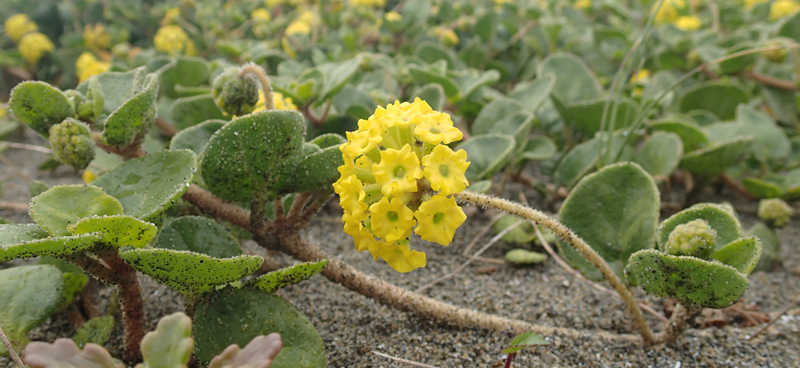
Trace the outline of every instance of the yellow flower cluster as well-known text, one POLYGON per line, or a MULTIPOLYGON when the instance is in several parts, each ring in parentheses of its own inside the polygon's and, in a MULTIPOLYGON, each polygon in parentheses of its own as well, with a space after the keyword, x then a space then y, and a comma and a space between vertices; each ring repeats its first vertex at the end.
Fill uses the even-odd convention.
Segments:
POLYGON ((31 20, 26 14, 16 14, 7 19, 4 24, 4 32, 16 43, 20 42, 23 36, 29 33, 38 31, 38 27, 36 23, 31 20))
POLYGON ((107 72, 111 63, 98 60, 95 55, 89 52, 83 52, 76 62, 76 73, 80 82, 87 80, 92 76, 107 72))
MULTIPOLYGON (((655 19, 656 24, 668 23, 675 21, 679 17, 682 10, 685 10, 687 5, 685 0, 664 0, 663 4, 656 14, 655 19)), ((658 2, 653 2, 653 12, 658 8, 658 2)))
POLYGON ((769 18, 770 21, 774 21, 790 15, 794 14, 800 10, 800 3, 796 0, 777 0, 772 3, 770 7, 769 18))
POLYGON ((384 17, 387 21, 392 22, 397 22, 402 21, 402 15, 399 13, 392 11, 386 13, 384 17))
POLYGON ((447 46, 452 46, 457 45, 459 41, 459 36, 451 29, 438 26, 432 29, 433 33, 439 38, 440 43, 447 46))
MULTIPOLYGON (((292 99, 288 97, 284 97, 281 93, 277 92, 272 92, 274 109, 279 110, 298 110, 297 106, 293 103, 292 99)), ((256 104, 256 108, 254 109, 253 113, 266 110, 264 96, 263 91, 259 90, 259 98, 256 104)))
POLYGON ((181 27, 174 25, 168 25, 160 28, 156 34, 153 41, 156 48, 159 51, 173 55, 182 53, 190 56, 196 54, 195 46, 193 42, 181 27))
POLYGON ((684 31, 694 31, 700 28, 702 24, 701 19, 697 16, 679 16, 674 22, 675 27, 684 31))
POLYGON ((22 37, 18 45, 18 48, 23 58, 32 64, 34 64, 38 62, 44 54, 54 51, 54 45, 50 39, 45 35, 38 32, 29 33, 22 37))
POLYGON ((385 6, 385 0, 350 0, 351 7, 352 6, 377 7, 381 7, 385 6))
POLYGON ((111 37, 103 23, 98 23, 92 26, 86 25, 83 31, 83 43, 86 48, 95 51, 106 49, 111 46, 111 37))
POLYGON ((590 8, 591 8, 592 4, 591 0, 578 0, 573 4, 573 8, 579 10, 586 10, 590 8))
POLYGON ((251 13, 251 18, 256 21, 263 22, 267 22, 271 20, 272 18, 271 14, 268 9, 264 8, 260 8, 253 10, 251 13))
POLYGON ((315 23, 316 17, 315 12, 308 10, 303 10, 297 18, 289 24, 285 32, 287 35, 300 34, 310 34, 312 25, 315 23))
POLYGON ((746 9, 750 9, 759 4, 765 3, 771 1, 769 0, 744 0, 745 6, 746 9))
POLYGON ((426 264, 426 254, 409 248, 411 230, 424 240, 449 245, 456 230, 467 218, 451 195, 464 190, 468 184, 464 174, 469 164, 464 150, 453 152, 446 144, 459 140, 464 136, 453 124, 448 114, 435 111, 425 102, 417 98, 413 103, 399 102, 378 108, 368 120, 359 120, 359 130, 347 133, 347 142, 340 146, 345 164, 339 167, 340 179, 333 185, 344 211, 343 220, 345 232, 353 237, 358 252, 368 250, 376 261, 380 257, 398 272, 409 272, 426 264))
POLYGON ((177 23, 177 19, 181 16, 181 12, 179 7, 173 7, 175 8, 171 8, 166 11, 164 16, 160 22, 161 26, 165 26, 177 23))

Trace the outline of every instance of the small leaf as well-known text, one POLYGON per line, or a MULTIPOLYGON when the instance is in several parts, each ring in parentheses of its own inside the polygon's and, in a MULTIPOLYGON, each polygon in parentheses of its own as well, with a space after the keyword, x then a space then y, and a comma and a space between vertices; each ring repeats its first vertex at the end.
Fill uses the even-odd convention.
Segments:
POLYGON ((775 230, 768 227, 764 224, 759 222, 750 229, 746 231, 745 236, 750 237, 757 237, 762 245, 762 252, 758 263, 754 269, 754 271, 771 271, 782 262, 781 254, 781 240, 775 230))
POLYGON ((113 316, 100 317, 92 318, 77 330, 73 338, 78 347, 83 347, 89 343, 100 345, 104 345, 109 340, 115 324, 113 316))
MULTIPOLYGON (((171 98, 185 97, 176 87, 179 85, 185 87, 196 87, 205 84, 209 84, 211 71, 207 61, 201 58, 185 56, 178 56, 169 61, 164 65, 158 68, 154 73, 158 75, 160 83, 160 89, 162 94, 171 98)), ((189 95, 193 94, 190 90, 189 95)))
POLYGON ((688 152, 696 150, 703 147, 709 143, 709 139, 705 133, 691 121, 679 119, 663 119, 650 123, 649 127, 654 130, 668 132, 677 134, 681 138, 683 145, 683 152, 688 152))
POLYGON ((308 319, 287 301, 278 296, 260 291, 228 287, 218 292, 214 298, 208 298, 198 306, 193 327, 193 335, 196 340, 195 353, 200 362, 210 362, 215 355, 219 354, 231 344, 244 345, 260 335, 267 335, 274 332, 279 332, 283 341, 283 348, 272 364, 271 368, 317 368, 326 366, 323 342, 319 334, 308 319))
POLYGON ((533 160, 536 161, 543 161, 552 158, 557 152, 556 144, 549 138, 545 136, 534 136, 529 139, 523 151, 520 156, 521 159, 533 160))
POLYGON ((634 161, 643 167, 651 176, 669 177, 674 170, 678 167, 683 150, 683 144, 679 136, 673 133, 659 132, 655 132, 644 144, 638 155, 635 157, 634 161))
POLYGON ((27 125, 45 138, 49 137, 49 128, 54 125, 75 114, 73 107, 68 98, 59 90, 46 83, 37 81, 26 81, 18 85, 12 90, 8 105, 15 117, 27 125))
POLYGON ((32 219, 40 226, 51 234, 58 236, 64 236, 71 235, 66 226, 77 223, 81 219, 92 216, 117 215, 123 213, 123 208, 119 201, 94 185, 63 185, 54 187, 32 199, 29 212, 32 219))
POLYGON ((158 92, 158 77, 153 74, 149 74, 144 80, 143 88, 132 97, 111 113, 105 121, 103 127, 102 138, 105 144, 115 147, 123 147, 128 145, 137 137, 143 134, 155 121, 158 92))
POLYGON ((180 131, 170 140, 170 150, 178 150, 187 149, 193 151, 198 157, 203 152, 208 142, 214 133, 225 125, 228 122, 221 120, 208 120, 180 131))
POLYGON ((157 248, 169 249, 195 252, 218 258, 228 258, 241 255, 241 248, 239 244, 224 226, 209 218, 194 216, 184 216, 165 223, 154 245, 157 248))
POLYGON ((633 285, 640 285, 649 294, 661 297, 672 297, 687 305, 697 305, 707 308, 721 309, 730 306, 742 296, 747 288, 748 282, 745 276, 732 267, 716 262, 711 262, 692 257, 667 255, 654 249, 649 249, 635 253, 631 256, 625 271, 628 281, 633 285))
MULTIPOLYGON (((561 116, 575 127, 578 131, 590 138, 600 131, 601 125, 601 120, 607 101, 607 97, 602 99, 581 101, 565 105, 564 108, 566 116, 561 116)), ((638 112, 638 107, 634 101, 627 98, 614 99, 608 108, 607 115, 607 123, 605 130, 617 130, 629 127, 634 122, 638 112), (611 120, 614 107, 614 102, 618 103, 615 119, 611 120)))
MULTIPOLYGON (((104 104, 103 111, 105 115, 109 115, 135 94, 137 86, 134 85, 134 81, 138 79, 141 80, 147 72, 145 67, 140 67, 127 72, 108 72, 92 77, 96 79, 100 86, 104 99, 104 104)), ((87 96, 90 90, 91 78, 79 84, 76 90, 87 96)))
POLYGON ((56 340, 53 344, 42 342, 31 342, 25 349, 25 354, 24 363, 32 368, 124 368, 123 364, 113 359, 106 349, 98 345, 89 343, 81 351, 73 340, 62 338, 56 340))
POLYGON ((161 151, 128 161, 99 177, 92 184, 102 188, 109 194, 119 200, 125 210, 125 214, 134 217, 147 221, 153 220, 176 201, 187 190, 194 176, 197 166, 195 155, 191 151, 185 150, 177 151, 161 151))
POLYGON ((180 251, 168 249, 125 249, 120 251, 121 257, 135 269, 146 274, 180 292, 189 296, 196 296, 211 290, 216 286, 223 285, 236 281, 256 271, 263 261, 262 257, 245 255, 228 258, 215 258, 203 254, 186 251, 180 251))
POLYGON ((718 82, 710 82, 708 83, 696 85, 685 92, 679 101, 680 109, 683 112, 699 109, 707 110, 713 113, 722 120, 729 120, 735 117, 737 106, 741 103, 746 103, 750 98, 749 93, 741 87, 735 85, 718 82))
POLYGON ((120 215, 113 216, 91 217, 82 219, 75 225, 69 229, 74 235, 100 232, 105 234, 101 242, 109 246, 116 248, 127 246, 138 248, 143 247, 149 243, 155 236, 157 232, 157 227, 153 224, 139 220, 130 216, 120 215))
POLYGON ((775 183, 763 179, 755 178, 744 178, 741 183, 749 193, 758 198, 776 198, 780 196, 783 191, 781 187, 775 183))
POLYGON ((280 289, 300 282, 306 280, 320 272, 329 264, 327 258, 316 262, 309 262, 273 271, 258 277, 248 284, 265 292, 272 293, 280 289))
POLYGON ((209 364, 209 368, 269 368, 276 357, 279 353, 282 347, 281 336, 277 333, 273 333, 266 336, 258 336, 249 342, 244 349, 240 349, 238 345, 234 344, 227 347, 221 354, 214 357, 209 364))
POLYGON ((747 153, 753 141, 753 137, 742 137, 697 150, 684 155, 680 163, 681 167, 695 174, 712 177, 722 173, 731 166, 740 162, 741 158, 747 153))
POLYGON ((169 111, 169 115, 175 128, 180 132, 184 130, 195 126, 207 120, 220 120, 225 121, 230 120, 230 116, 226 116, 214 102, 213 97, 209 94, 180 98, 174 101, 169 111))
MULTIPOLYGON (((517 226, 513 229, 507 232, 502 238, 503 241, 516 244, 527 244, 531 242, 536 238, 536 234, 532 224, 526 221, 524 223, 517 226)), ((518 217, 513 215, 504 215, 492 225, 492 230, 496 235, 513 225, 522 220, 518 217)))
POLYGON ((431 83, 423 86, 418 89, 412 97, 412 100, 417 97, 428 103, 431 108, 436 111, 441 111, 447 101, 444 90, 440 84, 431 83))
POLYGON ((157 329, 146 334, 142 340, 141 345, 141 350, 144 362, 147 368, 186 368, 192 353, 193 345, 193 338, 191 337, 192 327, 192 322, 190 318, 183 313, 178 312, 160 319, 156 328, 157 329))
POLYGON ((525 348, 529 347, 544 346, 548 346, 552 344, 552 342, 547 340, 538 333, 530 332, 526 332, 519 335, 513 339, 509 347, 503 350, 503 353, 508 354, 515 353, 525 348))
POLYGON ((317 66, 316 69, 320 71, 324 77, 320 100, 324 101, 332 97, 340 91, 355 73, 361 64, 362 58, 360 57, 356 57, 352 59, 340 62, 334 62, 322 64, 317 66))
POLYGON ((456 149, 464 149, 467 153, 468 161, 470 161, 470 165, 467 169, 466 176, 469 181, 476 181, 489 178, 495 174, 506 162, 510 154, 514 149, 515 145, 515 141, 512 136, 501 134, 484 134, 486 135, 477 136, 458 145, 456 149))
MULTIPOLYGON (((48 265, 33 265, 29 266, 21 266, 0 270, 0 321, 0 325, 11 342, 13 347, 18 350, 28 341, 27 332, 36 327, 51 315, 62 304, 63 288, 63 278, 60 271, 56 267, 48 265)), ((0 344, 0 356, 7 352, 4 344, 0 344)))
POLYGON ((715 230, 717 234, 717 242, 718 248, 724 245, 732 242, 742 237, 742 228, 738 220, 735 215, 728 211, 720 205, 709 203, 701 203, 690 207, 671 216, 663 221, 659 227, 656 238, 659 249, 663 249, 669 238, 670 233, 679 225, 685 224, 694 220, 703 220, 707 222, 711 228, 715 230))
POLYGON ((540 105, 546 101, 555 85, 555 76, 552 74, 546 74, 533 81, 526 82, 522 82, 514 86, 514 89, 510 92, 509 97, 520 102, 525 110, 529 112, 536 112, 540 105))
POLYGON ((762 250, 761 244, 758 238, 753 237, 736 240, 718 249, 711 257, 723 263, 736 269, 743 274, 748 275, 754 269, 760 258, 762 250))
POLYGON ((524 249, 513 249, 505 254, 505 260, 510 263, 516 265, 526 265, 542 263, 547 259, 547 255, 540 253, 531 251, 524 249))
POLYGON ((551 93, 565 103, 569 104, 581 101, 596 99, 602 96, 602 87, 592 72, 583 60, 573 54, 563 53, 555 53, 548 56, 537 65, 537 75, 540 79, 550 73, 556 77, 555 84, 551 93))
MULTIPOLYGON (((92 233, 73 236, 50 237, 39 239, 26 241, 15 244, 5 244, 0 247, 0 263, 19 258, 29 258, 41 256, 64 256, 84 252, 93 248, 103 237, 103 233, 92 233)), ((14 225, 0 225, 0 229, 9 226, 14 225)))

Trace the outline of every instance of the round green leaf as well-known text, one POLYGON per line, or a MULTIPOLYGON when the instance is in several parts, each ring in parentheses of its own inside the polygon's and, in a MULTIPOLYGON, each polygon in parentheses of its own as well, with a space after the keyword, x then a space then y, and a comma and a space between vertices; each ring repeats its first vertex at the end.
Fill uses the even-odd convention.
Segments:
POLYGON ((711 257, 725 264, 734 268, 746 276, 754 269, 760 258, 762 251, 761 243, 757 237, 751 237, 738 239, 718 249, 711 257))
POLYGON ((195 354, 201 362, 208 362, 232 343, 243 347, 257 336, 276 332, 280 332, 283 347, 280 353, 272 364, 271 368, 317 368, 326 366, 322 339, 310 321, 288 302, 276 295, 255 290, 228 288, 220 291, 206 302, 198 306, 193 325, 193 335, 195 339, 195 354))
POLYGON ((75 235, 91 233, 104 233, 101 243, 117 248, 124 246, 128 246, 138 248, 145 246, 154 238, 157 232, 157 228, 154 224, 142 221, 133 217, 124 215, 116 215, 112 216, 92 217, 81 219, 74 227, 70 226, 70 231, 75 235))
POLYGON ((683 152, 688 152, 696 150, 705 146, 709 141, 709 139, 703 131, 693 123, 691 121, 680 119, 663 119, 650 123, 649 127, 654 130, 668 132, 677 134, 681 138, 683 145, 683 152))
POLYGON ((641 150, 634 161, 640 165, 652 176, 668 177, 678 167, 683 149, 683 145, 679 136, 673 133, 659 132, 655 132, 644 144, 641 150))
POLYGON ((180 292, 193 297, 212 290, 215 286, 224 285, 236 281, 256 271, 263 261, 262 257, 245 255, 228 258, 217 258, 194 252, 155 248, 127 249, 120 251, 121 257, 134 268, 141 272, 146 274, 180 292))
MULTIPOLYGON (((183 94, 176 87, 180 86, 185 87, 195 87, 209 83, 211 72, 207 62, 203 58, 184 56, 180 56, 171 60, 154 72, 159 76, 161 93, 166 96, 173 98, 183 97, 183 94)), ((193 94, 190 90, 189 95, 193 94)))
POLYGON ((566 104, 576 103, 575 102, 595 99, 601 97, 602 93, 602 88, 592 72, 583 60, 573 54, 563 53, 556 53, 551 54, 539 63, 537 67, 537 75, 541 78, 552 72, 556 79, 552 92, 558 98, 566 104))
POLYGON ((545 102, 553 89, 555 85, 555 76, 552 74, 547 74, 541 76, 534 81, 522 82, 514 86, 514 89, 510 92, 509 97, 516 100, 521 103, 524 109, 529 112, 535 112, 541 104, 545 102))
POLYGON ((520 157, 523 159, 538 161, 543 161, 552 158, 557 152, 556 144, 549 138, 545 136, 534 136, 529 139, 520 157))
POLYGON ((705 176, 715 176, 722 173, 729 167, 740 162, 741 158, 747 153, 753 141, 753 137, 741 137, 691 152, 683 156, 680 163, 681 167, 695 174, 699 174, 705 176))
POLYGON ((153 220, 176 201, 187 190, 194 176, 197 166, 195 155, 189 150, 161 151, 128 161, 99 177, 92 184, 97 185, 119 201, 125 209, 125 214, 147 221, 153 220))
POLYGON ((211 137, 216 131, 226 124, 226 122, 222 120, 208 120, 180 131, 171 139, 170 146, 170 150, 176 150, 187 149, 192 151, 198 156, 202 153, 211 137))
POLYGON ((36 132, 45 137, 49 137, 49 128, 54 125, 75 114, 73 107, 68 98, 59 90, 46 83, 37 81, 26 81, 18 85, 12 90, 8 105, 15 117, 27 125, 36 132))
POLYGON ((48 237, 49 233, 36 224, 0 224, 0 247, 36 240, 48 237))
POLYGON ((230 120, 230 117, 225 115, 215 103, 210 93, 196 96, 180 98, 174 101, 169 113, 176 130, 181 131, 197 125, 208 120, 221 120, 225 121, 230 120))
MULTIPOLYGON (((48 265, 32 265, 16 267, 0 270, 0 302, 0 324, 15 349, 21 349, 27 341, 27 332, 42 323, 61 305, 63 293, 64 281, 60 271, 56 267, 48 265)), ((6 352, 6 346, 0 343, 0 356, 6 352)))
POLYGON ((36 223, 52 235, 59 236, 71 235, 66 226, 77 223, 81 219, 93 216, 118 215, 123 213, 123 205, 115 198, 105 193, 102 189, 92 185, 65 185, 53 187, 31 200, 30 215, 36 223))
MULTIPOLYGON (((607 99, 602 99, 582 101, 565 105, 565 120, 574 125, 576 129, 588 137, 592 137, 601 129, 601 118, 606 105, 607 99)), ((634 121, 638 112, 638 107, 634 101, 627 98, 615 99, 618 104, 615 119, 612 120, 612 111, 614 107, 613 103, 609 105, 609 109, 606 116, 608 121, 606 129, 617 130, 629 127, 634 121)))
POLYGON ((779 197, 782 193, 782 188, 778 185, 769 181, 757 178, 743 178, 742 183, 745 188, 749 193, 758 198, 775 198, 779 197))
POLYGON ((412 100, 417 97, 429 104, 433 110, 437 111, 441 111, 447 101, 444 90, 440 84, 431 83, 433 84, 428 84, 421 87, 416 91, 412 99, 412 100))
POLYGON ((628 282, 634 285, 640 285, 649 294, 661 297, 672 297, 687 305, 698 305, 703 307, 719 309, 727 307, 736 302, 745 292, 748 286, 748 281, 745 276, 732 267, 716 262, 711 262, 692 257, 667 255, 656 250, 651 249, 641 251, 632 255, 625 270, 628 282))
POLYGON ((712 229, 716 230, 717 236, 717 249, 742 237, 742 228, 737 218, 730 212, 723 207, 719 205, 708 203, 701 203, 688 208, 673 215, 666 219, 660 224, 657 235, 658 248, 663 250, 669 238, 670 233, 679 225, 685 224, 691 221, 700 219, 706 221, 712 229))
POLYGON ((466 171, 466 178, 470 181, 476 181, 489 178, 495 174, 505 163, 509 155, 514 149, 515 145, 515 141, 513 137, 509 135, 497 134, 487 134, 474 137, 458 145, 456 149, 464 149, 467 153, 468 161, 470 161, 470 165, 466 171))
POLYGON ((680 110, 686 112, 697 109, 702 109, 710 111, 723 120, 729 120, 734 118, 737 106, 741 103, 746 103, 750 98, 749 93, 739 86, 717 82, 708 82, 710 83, 701 84, 691 88, 684 93, 679 102, 680 110))
POLYGON ((771 159, 782 159, 788 157, 791 151, 791 144, 786 134, 776 123, 770 116, 747 106, 741 105, 737 111, 737 121, 740 125, 740 129, 737 133, 738 136, 750 136, 755 137, 752 146, 752 151, 755 158, 761 162, 766 162, 771 159))
POLYGON ((218 258, 228 258, 241 255, 241 248, 239 244, 226 228, 215 221, 205 217, 185 216, 174 220, 167 221, 159 234, 154 246, 160 248, 195 252, 218 258))
MULTIPOLYGON (((652 177, 635 163, 621 163, 605 167, 596 173, 586 176, 573 189, 561 208, 559 215, 559 220, 583 239, 621 276, 630 255, 640 250, 651 248, 658 224, 660 205, 659 193, 652 177)), ((598 270, 570 246, 559 241, 559 246, 566 260, 589 277, 595 280, 603 279, 598 270)))
POLYGON ((516 100, 502 97, 494 100, 483 107, 473 123, 471 127, 471 133, 476 136, 492 133, 500 133, 513 135, 516 130, 508 131, 496 131, 494 126, 498 122, 511 115, 523 110, 523 105, 516 100))
POLYGON ((206 147, 201 164, 203 178, 210 191, 221 198, 231 201, 249 201, 255 191, 276 191, 275 184, 281 177, 278 173, 293 157, 301 152, 305 125, 302 115, 294 111, 284 110, 274 110, 250 114, 230 122, 214 134, 206 147))
POLYGON ((762 245, 762 252, 754 271, 771 271, 782 262, 781 254, 781 240, 775 230, 768 227, 764 224, 759 222, 750 229, 746 231, 745 236, 752 237, 757 237, 762 245))

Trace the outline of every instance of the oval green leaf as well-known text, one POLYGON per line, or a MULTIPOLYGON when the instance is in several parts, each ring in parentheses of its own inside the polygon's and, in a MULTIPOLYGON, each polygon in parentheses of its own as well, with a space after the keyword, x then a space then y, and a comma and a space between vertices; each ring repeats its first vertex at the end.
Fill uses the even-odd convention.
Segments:
POLYGON ((35 131, 46 138, 49 137, 49 128, 54 125, 75 114, 73 107, 68 98, 59 90, 46 83, 37 81, 26 81, 18 85, 12 90, 8 105, 14 116, 35 131))
POLYGON ((101 241, 106 245, 116 248, 127 246, 138 248, 144 247, 156 236, 157 228, 154 224, 142 221, 133 217, 124 215, 116 215, 112 216, 92 217, 82 219, 69 230, 75 235, 91 233, 101 233, 105 234, 101 241))
POLYGON ((186 216, 166 221, 154 245, 157 248, 169 249, 195 252, 218 258, 228 258, 241 255, 241 248, 239 244, 224 226, 209 218, 194 216, 186 216))
POLYGON ((487 134, 474 137, 469 140, 458 145, 456 149, 464 149, 467 153, 468 160, 470 164, 465 174, 468 181, 476 181, 491 178, 506 162, 510 153, 514 150, 515 145, 515 141, 513 137, 509 135, 497 134, 487 134))
POLYGON ((738 239, 724 246, 716 251, 711 257, 725 264, 734 268, 744 275, 748 275, 756 266, 760 258, 762 251, 762 246, 758 237, 751 237, 738 239))
POLYGON ((118 215, 123 213, 123 205, 116 199, 105 192, 99 187, 92 185, 65 185, 53 187, 36 197, 32 199, 29 212, 33 220, 50 234, 56 236, 70 236, 67 226, 77 223, 81 219, 93 216, 118 215))

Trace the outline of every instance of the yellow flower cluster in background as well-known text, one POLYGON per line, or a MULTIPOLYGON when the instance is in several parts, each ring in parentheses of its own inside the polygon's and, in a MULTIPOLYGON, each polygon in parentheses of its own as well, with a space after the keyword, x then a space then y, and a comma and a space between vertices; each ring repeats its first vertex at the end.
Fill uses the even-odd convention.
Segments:
POLYGON ((83 31, 83 43, 86 48, 95 51, 107 49, 111 46, 111 37, 104 24, 99 23, 92 26, 86 25, 83 31))
POLYGON ((359 130, 347 133, 347 142, 340 146, 345 164, 339 167, 340 179, 333 185, 344 211, 342 219, 345 232, 353 237, 357 251, 369 250, 375 260, 382 258, 396 271, 405 273, 426 265, 426 254, 409 248, 411 231, 423 239, 446 246, 452 241, 455 231, 467 218, 451 195, 464 190, 468 184, 465 174, 468 164, 465 150, 455 152, 445 145, 463 138, 461 131, 454 127, 449 115, 432 110, 427 103, 417 98, 413 103, 399 102, 378 108, 368 120, 359 120, 359 130))
POLYGON ((23 58, 32 64, 36 63, 47 53, 54 51, 55 47, 51 40, 45 35, 38 32, 30 33, 23 36, 18 45, 18 48, 23 58))
POLYGON ((95 55, 89 52, 83 52, 76 62, 76 73, 80 82, 87 80, 91 77, 108 71, 111 63, 101 61, 96 58, 95 55))
POLYGON ((38 27, 36 23, 31 20, 26 14, 16 14, 7 19, 4 24, 4 31, 14 43, 19 43, 23 36, 29 33, 38 31, 38 27))
POLYGON ((168 25, 160 28, 156 34, 153 41, 156 48, 159 51, 173 55, 178 54, 195 55, 196 53, 195 46, 193 42, 181 27, 173 25, 168 25))
MULTIPOLYGON (((284 97, 281 93, 277 92, 272 92, 274 109, 279 110, 297 110, 297 106, 293 103, 292 99, 288 97, 284 97)), ((266 110, 264 96, 263 91, 259 90, 259 98, 256 104, 256 107, 252 113, 266 110)))
POLYGON ((314 12, 309 10, 303 10, 300 14, 295 20, 291 22, 287 28, 285 33, 288 35, 299 34, 310 34, 312 27, 316 20, 316 16, 314 12))
POLYGON ((387 21, 392 22, 397 22, 402 21, 402 15, 396 12, 392 11, 386 13, 384 17, 387 21))
POLYGON ((165 14, 160 23, 162 27, 163 26, 171 25, 177 23, 177 19, 180 17, 181 13, 180 8, 176 7, 168 9, 165 13, 165 14))
POLYGON ((350 0, 350 1, 351 6, 355 6, 376 7, 381 7, 385 6, 385 0, 350 0))
POLYGON ((675 27, 684 31, 694 31, 700 28, 702 24, 702 22, 700 18, 696 16, 679 16, 674 22, 675 27))
POLYGON ((793 14, 800 10, 800 3, 796 0, 776 0, 770 5, 769 20, 774 21, 793 14))
POLYGON ((685 9, 687 5, 685 0, 664 0, 663 4, 659 10, 657 1, 653 2, 653 11, 658 10, 655 16, 655 20, 656 24, 668 23, 676 20, 680 16, 680 12, 685 9))
POLYGON ((592 4, 591 0, 578 0, 573 4, 573 8, 579 10, 586 10, 590 8, 591 8, 592 4))
POLYGON ((771 1, 769 0, 744 0, 745 6, 745 8, 749 9, 759 4, 765 3, 771 1))
POLYGON ((264 8, 260 8, 253 10, 251 13, 251 18, 256 21, 260 21, 265 22, 270 21, 272 18, 271 14, 268 9, 264 8))

